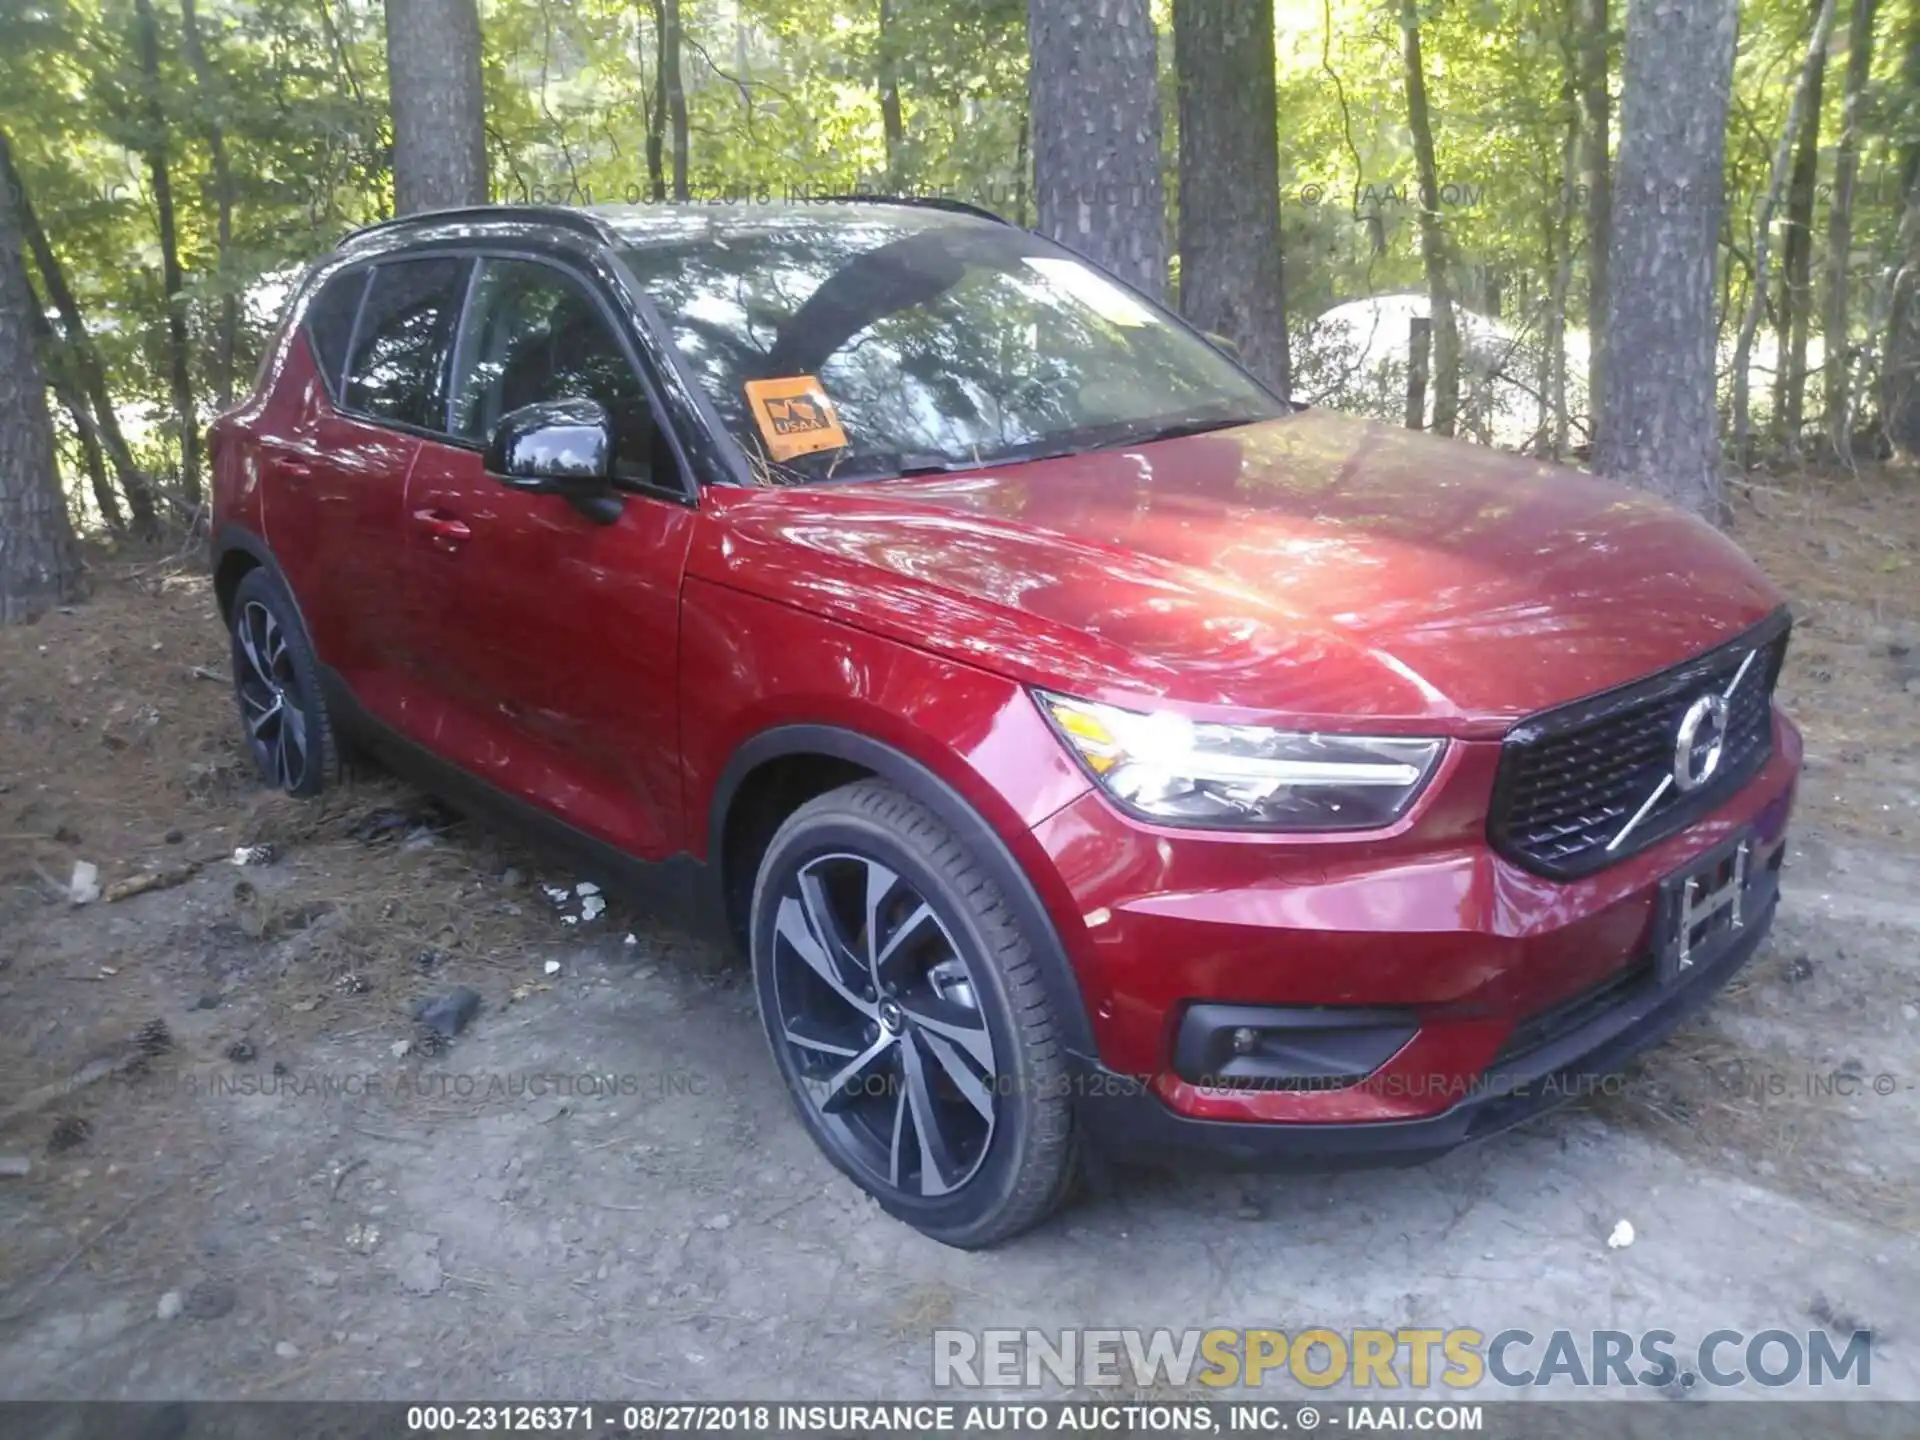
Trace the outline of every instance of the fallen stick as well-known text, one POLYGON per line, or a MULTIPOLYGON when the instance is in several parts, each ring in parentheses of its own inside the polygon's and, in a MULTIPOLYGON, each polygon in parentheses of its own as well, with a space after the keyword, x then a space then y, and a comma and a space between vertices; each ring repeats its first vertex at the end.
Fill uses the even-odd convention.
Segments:
POLYGON ((145 1052, 136 1044, 129 1042, 87 1063, 65 1078, 34 1090, 0 1113, 0 1128, 33 1113, 100 1080, 130 1068, 145 1058, 145 1052))

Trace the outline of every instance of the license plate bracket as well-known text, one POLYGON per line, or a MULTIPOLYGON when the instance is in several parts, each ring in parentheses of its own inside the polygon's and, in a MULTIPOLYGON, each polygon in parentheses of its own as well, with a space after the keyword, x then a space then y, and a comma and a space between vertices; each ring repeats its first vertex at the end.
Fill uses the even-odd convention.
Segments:
POLYGON ((1738 939, 1747 922, 1748 881, 1753 848, 1752 835, 1743 833, 1720 845, 1661 883, 1657 922, 1656 970, 1660 984, 1676 984, 1718 956, 1738 939))

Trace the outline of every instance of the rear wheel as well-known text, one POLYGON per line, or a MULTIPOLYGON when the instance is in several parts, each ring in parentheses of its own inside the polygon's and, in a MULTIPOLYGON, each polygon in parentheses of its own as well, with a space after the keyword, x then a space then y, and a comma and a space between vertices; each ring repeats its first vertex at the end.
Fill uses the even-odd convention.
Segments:
POLYGON ((242 578, 231 605, 232 662, 236 695, 249 750, 264 781, 297 798, 315 796, 340 777, 340 760, 332 725, 319 684, 317 667, 286 593, 265 570, 257 569, 242 578))
POLYGON ((1061 1202, 1075 1169, 1065 1058, 1033 957, 997 888, 937 817, 898 789, 864 780, 821 796, 798 809, 777 832, 761 864, 753 906, 752 953, 759 1010, 780 1071, 803 1122, 830 1159, 894 1215, 944 1243, 973 1249, 1002 1241, 1043 1220, 1061 1202))

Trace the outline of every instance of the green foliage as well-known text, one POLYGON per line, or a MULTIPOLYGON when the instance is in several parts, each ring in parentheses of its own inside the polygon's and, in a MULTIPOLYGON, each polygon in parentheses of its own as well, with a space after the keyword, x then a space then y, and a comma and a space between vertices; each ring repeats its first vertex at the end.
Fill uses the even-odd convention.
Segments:
MULTIPOLYGON (((171 167, 201 392, 217 363, 217 315, 225 295, 247 297, 238 358, 243 389, 289 274, 392 204, 383 18, 379 0, 202 0, 198 15, 211 79, 198 84, 184 55, 179 0, 159 0, 162 134, 152 134, 133 38, 133 0, 0 0, 0 117, 28 190, 78 295, 143 461, 166 473, 164 307, 146 150, 163 144, 171 167), (233 176, 233 237, 222 265, 209 137, 219 128, 233 176)), ((698 201, 887 189, 955 194, 1028 219, 1024 0, 886 0, 847 0, 682 0, 690 189, 698 201), (889 154, 880 90, 890 74, 901 98, 902 135, 889 154)), ((1423 289, 1397 9, 1371 0, 1276 0, 1280 140, 1289 302, 1301 322, 1357 297, 1423 289)), ((1447 229, 1464 304, 1485 309, 1497 296, 1512 326, 1535 330, 1552 271, 1545 243, 1564 202, 1570 0, 1424 0, 1420 10, 1447 229)), ((651 195, 646 150, 657 86, 653 0, 482 0, 489 149, 496 199, 643 204, 651 195)), ((1811 0, 1745 0, 1728 161, 1727 314, 1742 309, 1754 219, 1812 17, 1811 0)), ((1855 245, 1863 282, 1889 263, 1903 203, 1902 162, 1920 146, 1920 105, 1901 70, 1911 6, 1883 0, 1866 127, 1855 245)), ((1840 120, 1844 17, 1821 117, 1827 166, 1840 120)), ((1570 324, 1584 326, 1585 245, 1576 222, 1570 324)), ((1825 235, 1825 188, 1816 227, 1816 267, 1825 235)))

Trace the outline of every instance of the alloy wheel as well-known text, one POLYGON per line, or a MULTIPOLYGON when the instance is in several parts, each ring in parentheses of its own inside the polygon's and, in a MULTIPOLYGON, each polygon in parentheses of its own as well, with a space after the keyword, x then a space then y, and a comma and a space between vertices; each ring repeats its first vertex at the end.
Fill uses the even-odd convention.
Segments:
POLYGON ((285 633, 271 609, 259 601, 247 601, 240 610, 234 625, 236 683, 249 741, 263 769, 283 791, 294 791, 306 776, 310 753, 308 718, 302 706, 292 656, 285 633))
POLYGON ((841 1155, 876 1182, 907 1198, 931 1199, 956 1192, 978 1172, 992 1143, 999 1098, 993 1041, 980 1005, 981 992, 963 950, 924 896, 904 877, 873 858, 837 852, 815 858, 796 868, 779 897, 772 945, 776 1024, 800 1080, 801 1090, 841 1155))

